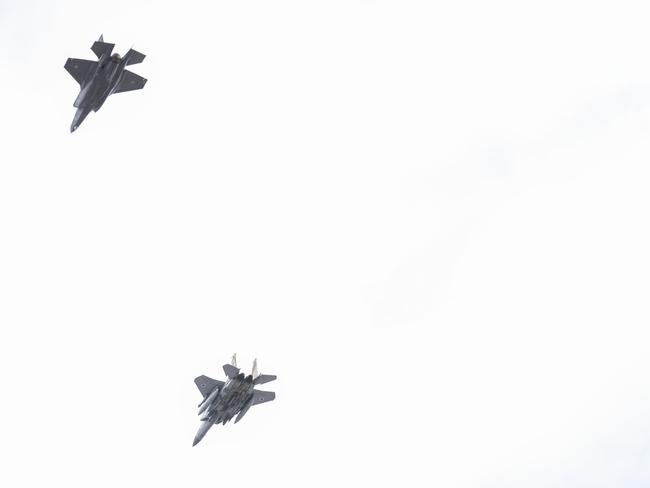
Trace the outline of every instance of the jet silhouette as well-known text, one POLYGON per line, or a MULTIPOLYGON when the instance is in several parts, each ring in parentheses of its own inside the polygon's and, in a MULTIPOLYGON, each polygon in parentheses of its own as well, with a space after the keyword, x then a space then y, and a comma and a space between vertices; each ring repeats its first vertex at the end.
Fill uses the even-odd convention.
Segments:
POLYGON ((140 63, 144 60, 145 55, 131 49, 122 57, 116 53, 111 55, 114 44, 105 43, 102 36, 90 47, 99 60, 93 61, 69 57, 64 67, 80 85, 80 92, 74 103, 77 110, 70 128, 71 133, 75 131, 91 111, 98 111, 110 94, 140 89, 146 84, 147 80, 125 69, 129 65, 140 63))
POLYGON ((224 371, 228 379, 226 382, 215 380, 206 376, 199 376, 194 381, 204 398, 199 405, 199 413, 202 423, 194 439, 193 446, 200 442, 210 428, 216 423, 224 424, 232 419, 236 415, 235 424, 243 417, 251 406, 274 400, 276 396, 274 392, 255 390, 254 385, 266 383, 276 379, 276 375, 262 375, 258 373, 256 360, 254 361, 251 375, 245 376, 236 365, 236 355, 233 355, 231 363, 223 366, 224 371))

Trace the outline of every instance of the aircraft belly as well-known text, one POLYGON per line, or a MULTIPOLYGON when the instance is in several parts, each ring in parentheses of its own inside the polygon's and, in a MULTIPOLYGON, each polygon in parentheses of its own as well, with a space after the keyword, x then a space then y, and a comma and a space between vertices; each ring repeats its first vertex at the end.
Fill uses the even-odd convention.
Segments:
MULTIPOLYGON (((253 370, 254 374, 247 376, 236 367, 235 357, 230 364, 223 366, 228 380, 220 383, 219 395, 211 401, 209 397, 213 394, 214 381, 205 376, 195 377, 195 382, 204 400, 199 406, 199 415, 203 414, 201 420, 211 425, 216 424, 226 424, 234 419, 236 423, 244 417, 251 406, 272 400, 276 397, 274 392, 255 390, 254 386, 257 378, 262 378, 261 384, 276 379, 275 375, 258 375, 255 362, 253 370), (210 404, 207 409, 203 410, 204 404, 210 404)), ((195 439, 195 444, 206 433, 209 425, 203 425, 195 439)))
POLYGON ((117 93, 142 89, 148 80, 124 69, 127 65, 141 63, 146 56, 132 49, 127 52, 125 57, 121 58, 118 53, 112 54, 114 44, 104 42, 101 35, 99 40, 94 43, 91 49, 97 57, 97 61, 93 61, 74 58, 68 58, 63 67, 74 79, 78 83, 80 90, 73 104, 78 109, 71 127, 73 133, 90 111, 98 111, 113 92, 117 93))
POLYGON ((73 104, 73 106, 78 108, 82 107, 86 107, 90 106, 88 94, 88 88, 84 87, 80 92, 75 100, 73 104))
POLYGON ((93 111, 98 111, 104 103, 108 97, 108 95, 105 95, 97 101, 93 106, 93 111))
POLYGON ((109 94, 107 83, 97 80, 93 80, 83 87, 74 103, 74 107, 88 107, 96 111, 100 108, 108 96, 109 94))

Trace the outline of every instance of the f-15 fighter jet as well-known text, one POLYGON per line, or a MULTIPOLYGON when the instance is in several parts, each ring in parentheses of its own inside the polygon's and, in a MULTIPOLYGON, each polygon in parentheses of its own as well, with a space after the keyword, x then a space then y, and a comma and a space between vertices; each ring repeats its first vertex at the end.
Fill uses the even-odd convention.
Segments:
POLYGON ((199 405, 199 413, 202 423, 194 439, 193 446, 197 444, 202 439, 213 424, 218 423, 226 424, 236 414, 235 424, 243 417, 251 406, 274 400, 275 392, 262 391, 254 389, 254 385, 266 383, 276 379, 276 375, 263 375, 258 373, 256 359, 253 364, 252 374, 247 376, 241 373, 236 363, 236 355, 233 355, 231 363, 223 366, 224 372, 228 378, 226 382, 215 380, 206 376, 199 376, 194 381, 204 398, 199 405))
POLYGON ((143 88, 147 80, 125 69, 129 65, 140 63, 144 60, 145 55, 131 49, 122 57, 116 53, 111 55, 114 44, 105 43, 102 36, 90 47, 99 60, 94 61, 72 58, 68 59, 64 67, 80 85, 81 90, 73 105, 77 108, 70 130, 74 132, 90 112, 99 110, 109 95, 143 88))

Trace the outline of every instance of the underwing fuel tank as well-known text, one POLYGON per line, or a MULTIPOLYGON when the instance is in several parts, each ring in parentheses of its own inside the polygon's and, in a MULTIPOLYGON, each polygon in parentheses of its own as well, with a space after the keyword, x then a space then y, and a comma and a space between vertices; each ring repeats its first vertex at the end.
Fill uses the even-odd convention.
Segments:
POLYGON ((251 395, 251 397, 246 403, 242 409, 241 409, 234 422, 235 424, 240 421, 252 405, 253 398, 251 395))
POLYGON ((198 415, 202 414, 212 403, 213 401, 217 396, 219 392, 219 388, 215 388, 213 392, 207 397, 204 400, 199 406, 200 407, 198 413, 198 415))

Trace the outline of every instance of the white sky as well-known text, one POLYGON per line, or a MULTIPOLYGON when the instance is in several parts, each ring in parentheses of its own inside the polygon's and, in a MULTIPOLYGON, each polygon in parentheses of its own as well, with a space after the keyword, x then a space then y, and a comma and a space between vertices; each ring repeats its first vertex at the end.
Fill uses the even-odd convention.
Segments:
POLYGON ((641 487, 650 484, 649 276, 650 70, 646 2, 602 1, 489 2, 341 1, 0 1, 0 397, 0 485, 15 487, 215 486, 332 487, 641 487), (278 374, 276 401, 252 409, 242 423, 214 429, 193 449, 199 396, 192 379, 202 373, 222 379, 221 366, 235 351, 246 370, 257 356, 263 373, 278 374), (78 86, 63 68, 67 56, 94 59, 90 47, 101 33, 122 54, 132 45, 148 57, 132 70, 150 80, 143 91, 113 96, 73 134, 69 133, 78 86))

